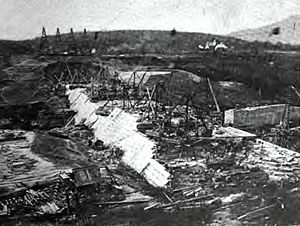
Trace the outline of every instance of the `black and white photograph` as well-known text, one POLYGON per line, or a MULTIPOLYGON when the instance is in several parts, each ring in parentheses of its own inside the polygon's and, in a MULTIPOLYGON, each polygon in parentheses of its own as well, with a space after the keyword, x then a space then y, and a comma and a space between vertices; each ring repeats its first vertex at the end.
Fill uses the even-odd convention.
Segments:
POLYGON ((0 0, 0 225, 7 226, 239 226, 300 226, 300 0, 0 0))

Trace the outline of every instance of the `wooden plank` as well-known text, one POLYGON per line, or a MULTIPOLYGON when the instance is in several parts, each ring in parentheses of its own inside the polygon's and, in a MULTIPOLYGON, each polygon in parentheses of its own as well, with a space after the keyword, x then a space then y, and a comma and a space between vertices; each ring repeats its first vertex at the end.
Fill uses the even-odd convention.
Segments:
POLYGON ((276 204, 272 204, 272 205, 267 206, 251 211, 245 214, 238 217, 237 220, 242 220, 248 217, 252 217, 250 216, 254 217, 253 215, 259 214, 260 213, 264 211, 272 208, 276 206, 276 204))
POLYGON ((108 202, 96 203, 99 205, 108 205, 123 204, 134 204, 143 203, 151 201, 151 199, 146 199, 142 200, 128 201, 124 200, 126 201, 112 201, 108 202))

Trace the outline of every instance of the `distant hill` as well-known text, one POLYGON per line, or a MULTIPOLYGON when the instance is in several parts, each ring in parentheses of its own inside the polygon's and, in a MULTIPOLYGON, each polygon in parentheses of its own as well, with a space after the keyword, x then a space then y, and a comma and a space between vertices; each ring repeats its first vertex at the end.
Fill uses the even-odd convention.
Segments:
POLYGON ((35 51, 34 50, 35 41, 31 40, 13 41, 11 40, 0 40, 0 55, 5 54, 17 54, 15 55, 22 54, 31 54, 35 51))
MULTIPOLYGON (((225 43, 229 48, 231 52, 254 50, 255 49, 263 50, 267 49, 276 50, 299 50, 300 46, 293 46, 289 44, 276 44, 287 31, 293 29, 291 22, 297 19, 283 21, 284 26, 278 23, 257 30, 245 31, 238 33, 234 33, 229 36, 225 36, 193 32, 188 32, 153 30, 127 30, 105 31, 89 32, 85 35, 80 31, 75 31, 76 46, 80 49, 82 46, 86 46, 97 49, 97 53, 102 55, 105 54, 161 54, 170 55, 191 54, 204 53, 199 49, 199 45, 205 46, 206 42, 211 42, 214 40, 225 43), (270 32, 280 25, 280 34, 269 36, 270 32), (260 42, 251 42, 257 39, 260 42)), ((38 37, 31 40, 16 41, 0 40, 0 54, 30 54, 37 53, 41 39, 38 37)), ((48 36, 50 47, 54 52, 63 52, 67 50, 68 43, 70 39, 68 34, 62 34, 60 43, 55 43, 55 36, 48 36)), ((294 43, 300 44, 300 15, 299 17, 295 23, 295 29, 294 34, 289 36, 289 40, 294 40, 294 43), (299 32, 299 42, 296 38, 299 32)))
MULTIPOLYGON (((76 32, 75 37, 78 46, 79 46, 88 39, 88 42, 91 47, 96 49, 103 54, 142 54, 146 53, 157 54, 175 54, 196 53, 200 51, 198 45, 205 45, 206 42, 210 42, 216 40, 219 42, 224 42, 226 45, 235 49, 243 48, 244 46, 249 45, 248 42, 241 40, 235 38, 217 35, 193 32, 181 32, 173 30, 169 31, 155 30, 117 30, 113 31, 107 31, 87 32, 87 37, 84 36, 83 32, 76 32)), ((68 39, 68 34, 62 34, 62 44, 68 39)), ((54 36, 50 36, 50 44, 54 44, 54 36)))
POLYGON ((254 29, 241 30, 241 31, 230 33, 229 36, 249 41, 269 42, 275 44, 280 42, 284 44, 300 45, 300 15, 295 15, 287 18, 281 21, 273 23, 269 25, 254 29))
MULTIPOLYGON (((87 36, 83 36, 83 32, 76 31, 75 36, 76 43, 78 47, 86 43, 92 48, 96 48, 100 54, 142 54, 146 53, 155 54, 174 54, 197 53, 201 51, 198 46, 214 40, 225 43, 230 48, 234 50, 244 49, 248 49, 252 47, 252 44, 246 41, 230 37, 210 34, 191 32, 168 31, 148 30, 118 30, 114 31, 87 32, 87 36)), ((39 37, 32 40, 14 41, 0 40, 0 53, 22 54, 30 54, 37 51, 40 41, 39 37)), ((61 37, 62 40, 59 48, 65 51, 67 48, 68 38, 69 34, 62 34, 61 37)), ((58 48, 55 42, 55 36, 48 36, 51 48, 58 48)), ((256 47, 264 48, 264 43, 257 43, 256 47)))

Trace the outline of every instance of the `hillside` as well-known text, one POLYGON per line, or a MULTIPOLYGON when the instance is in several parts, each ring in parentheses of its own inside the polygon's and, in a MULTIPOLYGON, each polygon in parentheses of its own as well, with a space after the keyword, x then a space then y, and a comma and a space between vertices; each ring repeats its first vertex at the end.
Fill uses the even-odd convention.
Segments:
POLYGON ((295 15, 287 18, 281 21, 276 22, 269 25, 254 29, 243 30, 229 34, 229 36, 249 41, 270 42, 274 44, 281 42, 281 43, 286 44, 296 45, 300 45, 300 15, 295 15))
MULTIPOLYGON (((277 94, 285 98, 285 88, 291 85, 300 87, 299 73, 300 73, 298 58, 299 54, 295 51, 285 51, 288 50, 299 50, 300 46, 296 46, 279 44, 276 45, 269 42, 251 42, 231 37, 211 35, 210 34, 181 32, 141 30, 122 30, 118 31, 102 31, 97 33, 97 37, 95 39, 95 32, 88 32, 85 37, 82 32, 75 33, 75 38, 78 49, 85 43, 91 48, 96 48, 97 50, 95 57, 100 57, 101 60, 117 62, 115 67, 119 69, 120 65, 125 65, 133 70, 137 65, 167 67, 188 71, 200 76, 209 77, 213 80, 218 81, 234 81, 243 83, 261 92, 263 96, 267 96, 271 97, 277 94), (198 45, 215 39, 224 42, 230 49, 224 52, 204 51, 199 49, 198 45)), ((0 41, 0 54, 9 53, 13 55, 18 54, 25 54, 37 56, 36 54, 39 47, 39 38, 35 39, 15 42, 11 41, 0 41)), ((59 47, 59 53, 66 51, 68 44, 68 34, 62 34, 60 45, 57 47, 54 36, 49 36, 50 47, 54 50, 59 47)), ((20 56, 13 56, 11 60, 18 61, 20 56)))
MULTIPOLYGON (((254 45, 249 42, 231 37, 215 35, 211 34, 173 31, 139 30, 119 30, 115 31, 110 31, 88 32, 86 38, 83 34, 83 32, 76 32, 75 37, 76 43, 78 47, 87 43, 88 47, 98 49, 98 53, 105 54, 143 54, 147 53, 156 54, 176 54, 197 53, 201 52, 198 48, 199 44, 204 45, 206 42, 216 40, 220 42, 223 42, 233 50, 247 49, 251 49, 254 47, 259 49, 274 48, 275 46, 266 45, 263 43, 257 43, 254 45), (97 32, 97 38, 95 35, 97 32)), ((32 40, 16 41, 0 41, 0 54, 6 53, 17 54, 32 54, 38 50, 40 41, 38 37, 32 40)), ((63 51, 67 50, 68 34, 61 34, 61 42, 58 48, 55 42, 55 36, 50 36, 48 37, 51 49, 59 48, 63 51)))
POLYGON ((107 53, 149 53, 172 54, 195 53, 199 52, 198 44, 204 45, 208 41, 212 41, 215 39, 223 42, 227 44, 228 46, 236 48, 241 48, 247 44, 247 42, 230 37, 201 33, 179 32, 172 33, 171 31, 164 31, 142 30, 122 30, 118 31, 99 32, 97 41, 97 45, 102 52, 107 53))

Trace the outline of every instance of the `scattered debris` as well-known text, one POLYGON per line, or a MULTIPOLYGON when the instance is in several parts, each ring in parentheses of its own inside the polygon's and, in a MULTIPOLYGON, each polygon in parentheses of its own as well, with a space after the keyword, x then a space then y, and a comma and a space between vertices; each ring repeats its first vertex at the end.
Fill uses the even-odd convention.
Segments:
MULTIPOLYGON (((179 70, 154 70, 149 67, 131 72, 120 72, 98 61, 69 55, 91 52, 76 49, 74 45, 75 38, 71 31, 68 52, 70 59, 45 61, 34 60, 22 63, 6 69, 1 80, 6 82, 0 91, 0 126, 11 128, 0 131, 0 219, 16 219, 26 217, 42 217, 50 216, 75 225, 79 221, 87 224, 101 216, 112 212, 131 211, 140 211, 144 214, 186 212, 196 210, 204 210, 215 216, 220 212, 231 213, 237 221, 251 220, 263 215, 267 215, 279 209, 285 211, 286 204, 281 193, 285 187, 290 196, 297 195, 300 172, 300 155, 295 147, 289 148, 290 141, 280 139, 290 133, 297 138, 297 128, 290 128, 290 120, 298 121, 298 107, 287 104, 273 105, 227 110, 223 121, 224 106, 218 99, 218 93, 235 85, 229 82, 216 83, 191 73, 179 70), (282 124, 267 131, 251 131, 267 125, 282 124), (35 80, 34 84, 21 88, 29 80, 35 80), (20 84, 15 83, 17 76, 22 76, 20 84), (252 128, 246 131, 235 127, 246 127, 252 128), (10 125, 23 128, 29 131, 15 129, 10 125), (20 87, 20 93, 15 92, 20 87), (221 91, 215 87, 222 87, 221 91)), ((44 57, 55 55, 45 45, 44 57)), ((221 48, 228 49, 222 43, 212 43, 215 49, 221 48)), ((44 32, 44 38, 47 43, 47 36, 44 32)), ((57 42, 60 35, 58 29, 57 42)))

